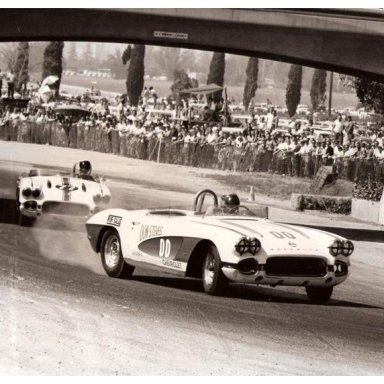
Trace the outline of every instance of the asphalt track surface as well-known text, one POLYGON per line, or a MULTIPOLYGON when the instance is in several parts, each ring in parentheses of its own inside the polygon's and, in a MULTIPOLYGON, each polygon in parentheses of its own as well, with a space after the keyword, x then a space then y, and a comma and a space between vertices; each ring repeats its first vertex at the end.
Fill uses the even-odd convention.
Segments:
MULTIPOLYGON (((212 297, 203 293, 200 281, 180 278, 144 269, 136 270, 131 280, 110 279, 104 274, 99 258, 90 248, 81 220, 55 217, 42 219, 32 228, 18 227, 14 213, 13 187, 18 173, 27 167, 15 161, 10 168, 0 167, 1 194, 0 199, 0 374, 162 375, 178 374, 207 375, 280 375, 284 374, 331 375, 382 375, 384 371, 384 270, 383 266, 384 244, 377 242, 357 241, 350 278, 335 289, 332 299, 326 305, 313 305, 308 302, 303 288, 276 288, 233 285, 225 297, 212 297)), ((114 204, 129 209, 170 205, 174 202, 187 202, 188 195, 145 187, 115 179, 110 181, 114 204)))

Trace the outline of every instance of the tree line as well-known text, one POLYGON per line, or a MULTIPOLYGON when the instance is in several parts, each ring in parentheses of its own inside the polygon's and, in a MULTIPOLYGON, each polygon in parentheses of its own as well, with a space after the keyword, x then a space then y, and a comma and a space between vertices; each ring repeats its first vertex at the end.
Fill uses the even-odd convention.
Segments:
MULTIPOLYGON (((137 105, 144 86, 145 64, 145 57, 146 45, 135 44, 127 46, 121 57, 121 67, 127 66, 126 83, 127 95, 132 105, 137 105)), ((371 80, 344 76, 343 79, 348 81, 356 90, 357 96, 362 103, 380 113, 384 113, 384 84, 371 80)), ((54 85, 59 90, 63 67, 63 57, 64 41, 51 41, 46 46, 43 53, 42 68, 42 81, 46 76, 53 75, 59 76, 59 81, 54 85)), ((289 116, 294 116, 300 102, 302 85, 303 69, 301 65, 292 64, 289 70, 286 91, 286 104, 289 116)), ((259 58, 249 56, 245 71, 245 81, 243 95, 243 104, 247 111, 255 95, 258 88, 259 58)), ((15 88, 18 92, 28 80, 29 48, 29 42, 19 42, 17 48, 16 60, 11 64, 15 74, 15 88)), ((320 69, 315 69, 312 78, 310 93, 312 108, 314 112, 325 106, 327 82, 326 84, 327 71, 320 69)), ((207 84, 214 83, 220 86, 224 86, 224 77, 226 65, 225 52, 214 52, 209 65, 207 84)), ((185 70, 179 68, 173 72, 174 82, 171 88, 175 93, 183 89, 191 88, 197 85, 195 80, 189 78, 185 70)), ((213 95, 214 101, 218 101, 222 96, 221 90, 213 95)))

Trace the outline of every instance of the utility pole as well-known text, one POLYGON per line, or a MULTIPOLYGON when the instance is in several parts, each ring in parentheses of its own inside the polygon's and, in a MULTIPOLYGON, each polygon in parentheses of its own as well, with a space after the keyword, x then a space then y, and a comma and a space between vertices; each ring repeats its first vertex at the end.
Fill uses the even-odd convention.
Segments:
POLYGON ((332 109, 332 101, 333 83, 333 72, 330 72, 330 81, 329 90, 328 107, 328 115, 329 119, 331 117, 332 109))

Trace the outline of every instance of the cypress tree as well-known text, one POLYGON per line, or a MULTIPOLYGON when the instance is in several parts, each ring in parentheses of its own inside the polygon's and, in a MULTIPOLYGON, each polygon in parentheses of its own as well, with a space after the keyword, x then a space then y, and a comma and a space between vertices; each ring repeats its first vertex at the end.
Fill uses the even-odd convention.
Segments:
POLYGON ((51 75, 59 76, 59 81, 50 87, 57 90, 58 90, 60 86, 61 79, 62 73, 62 60, 63 54, 64 42, 60 41, 51 41, 46 47, 44 53, 43 67, 42 76, 42 80, 51 75))
POLYGON ((126 85, 127 93, 131 105, 137 106, 139 102, 140 96, 142 92, 144 84, 144 65, 145 49, 145 45, 135 44, 132 49, 130 59, 127 75, 126 85))
POLYGON ((28 79, 29 52, 29 42, 20 42, 18 45, 16 61, 14 69, 15 79, 14 85, 15 83, 15 91, 20 92, 23 85, 26 86, 28 79))
POLYGON ((317 111, 324 103, 326 90, 326 81, 327 71, 320 69, 315 69, 313 74, 311 87, 310 94, 313 111, 317 111))
POLYGON ((288 77, 288 81, 286 91, 286 105, 288 109, 289 116, 291 117, 295 115, 297 107, 300 102, 301 94, 302 72, 302 66, 298 65, 292 64, 289 71, 288 77))
MULTIPOLYGON (((209 72, 207 80, 207 84, 215 83, 220 86, 224 85, 225 62, 225 53, 218 52, 214 52, 210 63, 209 72)), ((218 103, 222 97, 222 91, 218 91, 213 94, 213 100, 218 103)))
POLYGON ((363 105, 374 109, 374 112, 384 114, 384 83, 375 81, 369 79, 363 78, 356 78, 353 80, 353 84, 356 90, 356 94, 360 101, 363 105))
POLYGON ((243 103, 246 110, 248 110, 249 104, 251 100, 255 95, 258 86, 257 82, 258 78, 258 58, 254 57, 250 57, 247 64, 246 73, 246 80, 244 88, 243 99, 243 103))

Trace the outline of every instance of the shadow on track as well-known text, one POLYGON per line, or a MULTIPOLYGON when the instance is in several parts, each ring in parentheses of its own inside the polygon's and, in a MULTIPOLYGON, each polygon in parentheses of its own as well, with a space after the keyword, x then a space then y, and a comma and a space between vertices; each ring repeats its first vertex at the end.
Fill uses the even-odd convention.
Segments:
POLYGON ((15 199, 5 198, 0 198, 0 221, 1 223, 10 224, 18 224, 18 220, 16 212, 16 203, 15 199))
MULTIPOLYGON (((244 300, 267 302, 297 304, 314 305, 318 306, 320 304, 314 304, 308 301, 306 295, 267 287, 255 286, 239 284, 230 284, 230 285, 226 293, 223 297, 244 300)), ((151 276, 139 275, 133 275, 131 279, 132 280, 149 284, 195 292, 203 292, 201 280, 188 278, 151 276)), ((339 307, 369 308, 374 309, 384 309, 380 307, 358 303, 340 300, 335 300, 331 299, 329 302, 323 305, 339 307)))
MULTIPOLYGON (((52 216, 40 217, 33 225, 34 228, 40 228, 54 230, 59 231, 66 230, 64 231, 85 232, 85 223, 86 219, 75 217, 68 216, 64 217, 51 215, 52 216)), ((18 225, 18 216, 16 210, 16 200, 14 199, 1 197, 0 200, 0 223, 7 224, 13 224, 18 225)))

